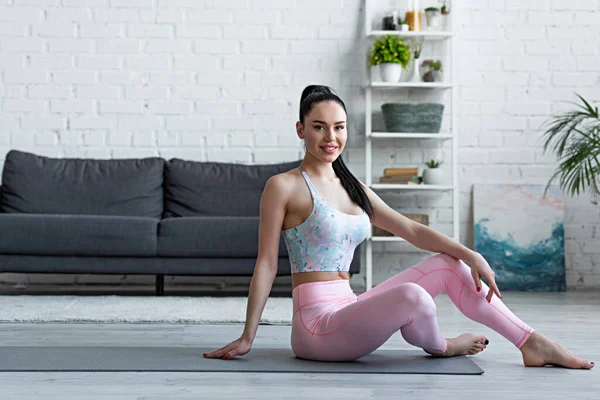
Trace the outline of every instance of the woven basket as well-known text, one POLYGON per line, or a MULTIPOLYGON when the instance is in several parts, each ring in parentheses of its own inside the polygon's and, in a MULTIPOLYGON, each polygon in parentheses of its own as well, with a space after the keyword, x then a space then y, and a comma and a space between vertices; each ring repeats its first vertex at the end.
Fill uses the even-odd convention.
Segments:
POLYGON ((441 126, 444 105, 437 103, 422 103, 418 104, 400 103, 387 103, 382 105, 382 111, 385 124, 388 132, 415 133, 439 133, 441 126))

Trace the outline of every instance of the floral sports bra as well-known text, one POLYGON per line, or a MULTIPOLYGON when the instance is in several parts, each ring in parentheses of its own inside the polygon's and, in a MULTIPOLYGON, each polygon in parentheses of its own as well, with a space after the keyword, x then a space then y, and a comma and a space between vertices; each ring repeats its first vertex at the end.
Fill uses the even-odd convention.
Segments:
POLYGON ((367 236, 370 228, 370 219, 364 211, 359 215, 346 214, 332 207, 318 192, 303 169, 299 167, 310 191, 313 201, 313 210, 309 217, 301 225, 282 231, 283 236, 288 250, 292 273, 320 271, 348 271, 356 248, 367 236))

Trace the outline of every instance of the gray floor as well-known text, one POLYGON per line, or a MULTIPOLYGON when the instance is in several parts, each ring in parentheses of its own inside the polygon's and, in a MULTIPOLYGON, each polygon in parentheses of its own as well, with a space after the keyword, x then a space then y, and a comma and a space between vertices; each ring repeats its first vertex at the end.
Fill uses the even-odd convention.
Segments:
MULTIPOLYGON (((486 373, 480 376, 408 375, 358 375, 255 373, 0 373, 0 400, 55 399, 109 399, 114 400, 157 399, 309 399, 336 398, 351 399, 384 398, 452 399, 461 397, 484 399, 598 399, 600 395, 600 369, 589 371, 574 371, 558 368, 523 368, 518 351, 502 337, 486 328, 468 320, 457 311, 445 295, 435 300, 438 305, 439 324, 445 336, 453 336, 468 330, 488 335, 491 343, 484 352, 473 359, 486 373)), ((216 348, 237 337, 242 329, 240 325, 33 324, 1 324, 0 329, 0 344, 5 345, 76 345, 211 346, 216 348)), ((574 353, 600 363, 600 351, 597 333, 600 326, 600 293, 516 293, 504 292, 504 300, 515 313, 536 329, 569 348, 574 353)), ((289 347, 289 326, 266 326, 260 326, 255 347, 289 347)), ((394 335, 383 347, 393 349, 413 348, 402 341, 401 335, 394 335)))

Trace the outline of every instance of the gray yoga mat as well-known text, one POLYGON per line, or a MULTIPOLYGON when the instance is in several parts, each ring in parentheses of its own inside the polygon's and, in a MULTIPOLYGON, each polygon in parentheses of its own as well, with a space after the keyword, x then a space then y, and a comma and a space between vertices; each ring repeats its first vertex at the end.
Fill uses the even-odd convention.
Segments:
POLYGON ((358 360, 349 362, 322 362, 305 360, 296 358, 290 349, 266 348, 254 348, 247 355, 229 360, 203 358, 202 353, 215 350, 207 348, 179 347, 107 347, 8 346, 0 348, 0 372, 26 371, 30 372, 49 371, 136 371, 187 372, 251 372, 322 373, 417 374, 436 374, 475 375, 482 374, 483 370, 465 356, 446 358, 434 358, 421 351, 391 350, 379 350, 358 360))

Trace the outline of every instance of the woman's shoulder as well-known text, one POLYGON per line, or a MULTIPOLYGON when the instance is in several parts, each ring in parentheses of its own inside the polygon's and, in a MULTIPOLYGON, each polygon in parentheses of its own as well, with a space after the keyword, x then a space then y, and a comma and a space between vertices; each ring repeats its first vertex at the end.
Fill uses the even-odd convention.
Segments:
POLYGON ((271 176, 268 180, 265 186, 265 193, 288 198, 293 195, 299 183, 303 178, 297 168, 271 176))

